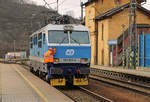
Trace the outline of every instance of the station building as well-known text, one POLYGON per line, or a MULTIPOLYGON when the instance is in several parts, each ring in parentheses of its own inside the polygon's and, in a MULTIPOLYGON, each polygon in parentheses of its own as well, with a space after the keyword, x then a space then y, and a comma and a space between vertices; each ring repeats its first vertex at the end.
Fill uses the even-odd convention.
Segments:
MULTIPOLYGON (((123 29, 125 32, 123 33, 128 33, 129 24, 130 4, 130 0, 88 0, 87 2, 82 5, 85 6, 85 26, 89 28, 91 36, 91 46, 92 44, 91 53, 91 65, 102 65, 107 66, 114 65, 118 66, 121 64, 122 48, 122 39, 123 29)), ((150 11, 141 6, 141 4, 146 0, 137 0, 137 30, 139 39, 142 39, 142 36, 139 34, 150 34, 150 11)), ((139 65, 144 66, 146 65, 141 65, 144 63, 143 59, 139 60, 139 65)), ((147 47, 150 43, 148 40, 150 36, 148 35, 146 39, 147 39, 147 43, 145 40, 147 47)), ((139 59, 140 59, 140 55, 142 55, 143 52, 139 50, 139 59)), ((128 40, 128 36, 125 36, 126 42, 127 44, 128 40)), ((150 57, 150 56, 147 51, 144 51, 149 55, 146 55, 150 57)), ((149 46, 148 48, 144 50, 150 50, 149 46)), ((139 43, 141 43, 142 44, 143 43, 139 41, 139 43)), ((143 50, 142 46, 141 47, 143 50)))

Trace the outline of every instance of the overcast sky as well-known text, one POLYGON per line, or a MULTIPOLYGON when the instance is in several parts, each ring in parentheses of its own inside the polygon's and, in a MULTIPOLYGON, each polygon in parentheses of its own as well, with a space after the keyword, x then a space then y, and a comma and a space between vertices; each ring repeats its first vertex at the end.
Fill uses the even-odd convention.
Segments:
MULTIPOLYGON (((59 0, 59 13, 62 14, 67 14, 65 13, 69 14, 68 13, 72 15, 77 18, 80 17, 81 13, 80 12, 81 10, 80 5, 80 1, 85 2, 88 0, 59 0)), ((44 5, 44 3, 45 5, 44 0, 36 0, 31 0, 33 1, 38 5, 44 5)), ((150 0, 147 0, 147 4, 143 6, 150 10, 150 0)), ((50 3, 49 4, 57 1, 58 0, 45 0, 46 1, 48 2, 46 3, 50 3)), ((55 4, 51 4, 50 6, 54 9, 56 9, 56 2, 55 4)))

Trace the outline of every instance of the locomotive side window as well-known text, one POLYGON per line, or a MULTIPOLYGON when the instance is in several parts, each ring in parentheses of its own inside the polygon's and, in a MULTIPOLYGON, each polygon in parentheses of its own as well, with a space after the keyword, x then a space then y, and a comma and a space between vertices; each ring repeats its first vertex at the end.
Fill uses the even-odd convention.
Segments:
POLYGON ((38 39, 36 34, 35 39, 35 45, 37 45, 38 39))
POLYGON ((31 42, 30 47, 31 48, 33 48, 33 44, 31 42))
POLYGON ((32 37, 30 37, 30 43, 32 43, 32 37))
POLYGON ((45 38, 45 34, 43 34, 43 44, 47 43, 45 42, 46 40, 45 38))
POLYGON ((42 41, 39 41, 38 44, 38 48, 42 48, 42 41))
POLYGON ((33 48, 33 37, 30 37, 30 48, 33 48))
POLYGON ((42 39, 42 33, 39 33, 38 36, 38 40, 42 39))
POLYGON ((37 46, 37 35, 34 36, 34 42, 33 40, 35 46, 36 44, 37 46))

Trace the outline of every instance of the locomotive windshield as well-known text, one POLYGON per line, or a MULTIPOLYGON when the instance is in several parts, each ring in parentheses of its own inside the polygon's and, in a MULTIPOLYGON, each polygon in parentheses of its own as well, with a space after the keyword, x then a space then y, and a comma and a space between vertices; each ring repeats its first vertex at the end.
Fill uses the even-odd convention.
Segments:
POLYGON ((69 44, 69 42, 72 44, 89 44, 90 43, 89 39, 89 35, 87 31, 71 31, 71 33, 62 31, 49 31, 48 34, 48 39, 49 43, 54 43, 65 44, 69 44), (67 35, 71 34, 70 35, 70 36, 67 35))
POLYGON ((48 34, 48 42, 51 43, 65 43, 63 44, 69 43, 68 36, 69 35, 63 32, 65 31, 49 31, 48 34))
POLYGON ((71 35, 70 36, 70 42, 73 43, 85 44, 89 44, 90 43, 89 40, 89 35, 87 31, 72 31, 71 35))

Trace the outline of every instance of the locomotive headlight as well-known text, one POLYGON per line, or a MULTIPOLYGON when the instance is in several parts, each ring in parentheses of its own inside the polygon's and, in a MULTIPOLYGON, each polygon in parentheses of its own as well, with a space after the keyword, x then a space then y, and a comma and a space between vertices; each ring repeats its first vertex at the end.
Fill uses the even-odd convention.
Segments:
POLYGON ((59 62, 59 60, 60 59, 56 58, 55 57, 54 62, 59 62))
POLYGON ((88 62, 88 59, 86 58, 81 58, 80 61, 81 63, 86 62, 88 62))

